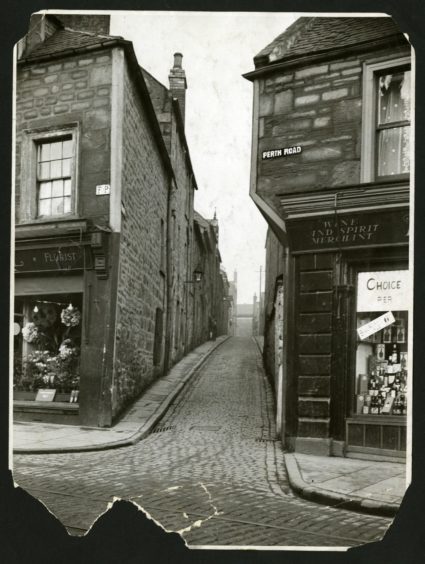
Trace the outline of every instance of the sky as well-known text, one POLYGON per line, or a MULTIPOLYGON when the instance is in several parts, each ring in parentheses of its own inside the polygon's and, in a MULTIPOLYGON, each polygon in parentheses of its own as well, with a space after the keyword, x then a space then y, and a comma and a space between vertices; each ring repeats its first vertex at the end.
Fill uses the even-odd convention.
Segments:
MULTIPOLYGON (((111 12, 111 33, 132 41, 140 65, 168 87, 168 77, 175 52, 181 52, 187 79, 185 129, 198 188, 195 197, 195 209, 206 218, 212 218, 215 210, 219 221, 219 244, 223 267, 232 281, 235 269, 238 274, 238 303, 252 303, 254 293, 259 294, 260 280, 260 265, 264 273, 266 224, 249 195, 253 84, 243 78, 242 74, 254 69, 253 57, 298 18, 293 13, 148 12, 134 12, 111 12)), ((261 285, 264 291, 264 274, 261 285)))

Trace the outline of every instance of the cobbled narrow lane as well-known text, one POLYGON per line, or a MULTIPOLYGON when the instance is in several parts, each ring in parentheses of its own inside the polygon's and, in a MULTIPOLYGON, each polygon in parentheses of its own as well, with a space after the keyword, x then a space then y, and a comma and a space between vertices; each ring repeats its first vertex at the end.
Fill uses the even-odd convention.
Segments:
POLYGON ((323 546, 353 546, 381 539, 392 520, 319 505, 300 499, 290 492, 285 469, 282 447, 275 439, 272 392, 263 371, 259 352, 254 340, 246 338, 230 338, 215 351, 177 398, 149 437, 134 446, 101 452, 48 455, 18 455, 14 457, 14 476, 17 483, 43 502, 65 525, 71 534, 80 535, 85 533, 114 496, 136 502, 168 530, 180 531, 188 545, 323 546))

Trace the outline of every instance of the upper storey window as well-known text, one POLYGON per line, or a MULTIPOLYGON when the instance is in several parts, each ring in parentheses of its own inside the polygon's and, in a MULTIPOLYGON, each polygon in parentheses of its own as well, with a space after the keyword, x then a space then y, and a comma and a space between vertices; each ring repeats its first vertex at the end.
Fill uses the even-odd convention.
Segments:
POLYGON ((58 129, 46 128, 25 131, 22 137, 21 161, 19 185, 20 192, 18 213, 18 222, 24 223, 52 221, 76 217, 78 205, 77 170, 78 141, 79 137, 77 124, 69 124, 58 129))
POLYGON ((58 216, 71 213, 71 200, 72 196, 71 189, 72 167, 72 138, 64 138, 64 139, 40 143, 37 148, 37 174, 38 194, 37 217, 58 216))
POLYGON ((411 101, 411 74, 409 62, 409 57, 389 61, 367 64, 364 67, 362 157, 362 182, 371 182, 378 180, 401 178, 407 177, 410 171, 411 101))
POLYGON ((410 70, 394 70, 396 71, 378 76, 377 105, 377 177, 400 175, 409 173, 410 165, 410 70))

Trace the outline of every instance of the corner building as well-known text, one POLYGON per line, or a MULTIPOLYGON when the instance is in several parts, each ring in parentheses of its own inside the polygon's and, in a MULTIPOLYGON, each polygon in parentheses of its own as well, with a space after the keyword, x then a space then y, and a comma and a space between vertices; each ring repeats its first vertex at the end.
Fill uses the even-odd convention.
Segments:
POLYGON ((255 70, 244 75, 254 86, 252 161, 250 195, 269 224, 266 252, 265 360, 277 397, 277 426, 287 447, 303 453, 399 459, 405 457, 407 400, 411 383, 409 371, 409 311, 411 307, 411 274, 409 270, 409 221, 411 110, 411 46, 391 18, 301 17, 254 58, 255 70), (369 324, 379 317, 381 325, 369 324))
MULTIPOLYGON (((17 46, 16 109, 14 397, 14 415, 16 419, 109 427, 151 383, 198 344, 194 322, 195 302, 200 290, 194 279, 194 192, 197 187, 184 131, 185 90, 187 86, 180 53, 175 55, 169 90, 139 66, 131 42, 109 34, 109 16, 33 15, 28 32, 17 46)), ((211 276, 220 277, 217 246, 207 252, 213 257, 215 269, 211 276)), ((222 304, 224 289, 213 296, 222 304)), ((209 338, 206 331, 199 342, 209 338)))

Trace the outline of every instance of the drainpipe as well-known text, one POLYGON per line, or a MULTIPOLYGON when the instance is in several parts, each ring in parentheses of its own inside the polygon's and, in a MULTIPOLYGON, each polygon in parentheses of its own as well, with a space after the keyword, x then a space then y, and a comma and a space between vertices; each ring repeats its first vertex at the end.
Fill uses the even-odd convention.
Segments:
POLYGON ((172 268, 173 264, 173 243, 172 230, 173 208, 173 195, 174 183, 172 177, 170 181, 167 200, 167 213, 166 236, 166 291, 167 295, 166 306, 165 335, 164 368, 164 373, 168 372, 170 361, 170 352, 172 341, 172 329, 173 325, 172 321, 173 315, 173 302, 172 298, 173 280, 173 272, 172 268))

